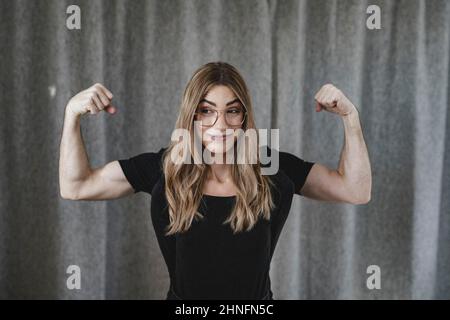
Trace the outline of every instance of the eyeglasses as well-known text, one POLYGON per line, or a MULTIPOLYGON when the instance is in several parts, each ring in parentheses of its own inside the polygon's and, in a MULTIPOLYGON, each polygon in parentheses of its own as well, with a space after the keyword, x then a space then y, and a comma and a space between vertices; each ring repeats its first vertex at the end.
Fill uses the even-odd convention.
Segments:
POLYGON ((206 127, 210 127, 214 126, 218 119, 220 113, 225 113, 225 121, 228 126, 239 126, 243 124, 245 120, 247 113, 245 108, 240 106, 238 107, 231 107, 223 111, 219 111, 207 106, 201 106, 196 110, 195 115, 195 121, 202 121, 202 126, 206 127))

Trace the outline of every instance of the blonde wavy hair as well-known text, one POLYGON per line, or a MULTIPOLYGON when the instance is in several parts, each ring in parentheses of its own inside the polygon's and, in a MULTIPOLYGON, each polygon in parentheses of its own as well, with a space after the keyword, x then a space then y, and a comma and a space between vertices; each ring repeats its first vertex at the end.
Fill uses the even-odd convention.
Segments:
MULTIPOLYGON (((202 219, 203 215, 198 210, 203 194, 203 185, 207 176, 208 165, 201 161, 197 165, 191 156, 191 163, 175 163, 171 158, 171 154, 176 152, 177 141, 172 141, 163 155, 163 170, 165 177, 165 193, 168 204, 169 218, 170 222, 167 228, 166 234, 170 235, 187 231, 191 226, 193 219, 202 219)), ((246 117, 241 129, 244 131, 250 128, 256 129, 254 119, 252 104, 249 91, 242 77, 235 67, 225 62, 211 62, 202 66, 195 72, 185 88, 175 129, 188 129, 190 137, 190 152, 195 148, 193 141, 195 133, 194 118, 196 110, 200 102, 215 85, 225 85, 231 89, 246 109, 246 117)), ((265 219, 270 220, 270 213, 274 206, 270 186, 274 184, 269 177, 261 174, 261 169, 258 152, 256 164, 247 159, 244 164, 234 162, 232 166, 232 178, 237 190, 235 205, 230 215, 223 224, 229 223, 234 233, 251 230, 261 216, 265 219)), ((246 152, 244 158, 250 157, 246 152)))

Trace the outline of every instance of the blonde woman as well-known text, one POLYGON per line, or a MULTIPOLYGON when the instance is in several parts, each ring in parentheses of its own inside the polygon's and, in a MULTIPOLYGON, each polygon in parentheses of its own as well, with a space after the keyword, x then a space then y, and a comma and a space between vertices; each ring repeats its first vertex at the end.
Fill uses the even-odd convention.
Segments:
POLYGON ((256 129, 252 103, 246 83, 236 68, 225 62, 213 62, 200 67, 191 78, 185 89, 175 129, 188 134, 187 140, 175 139, 162 149, 111 162, 94 170, 90 167, 80 132, 80 116, 87 113, 95 114, 103 110, 113 114, 116 110, 112 103, 113 94, 101 84, 97 84, 79 93, 70 100, 66 108, 60 152, 60 190, 62 198, 76 200, 100 200, 113 199, 139 192, 151 193, 151 218, 162 254, 167 265, 170 281, 166 299, 273 299, 269 274, 271 259, 295 194, 318 200, 364 204, 370 200, 371 186, 370 164, 358 117, 358 111, 339 89, 331 85, 324 85, 316 95, 316 111, 326 110, 340 115, 344 122, 345 140, 338 169, 332 170, 321 164, 306 161, 290 153, 267 148, 271 158, 277 160, 279 169, 273 174, 267 176, 262 172, 269 164, 262 164, 259 152, 254 163, 251 153, 237 147, 243 132, 256 129), (206 154, 210 155, 208 162, 202 157, 206 154))

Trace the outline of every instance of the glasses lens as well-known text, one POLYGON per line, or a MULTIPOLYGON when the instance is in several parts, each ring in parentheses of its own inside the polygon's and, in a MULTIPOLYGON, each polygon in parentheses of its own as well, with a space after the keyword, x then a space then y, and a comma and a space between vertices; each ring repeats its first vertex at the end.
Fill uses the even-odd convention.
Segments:
POLYGON ((234 107, 229 109, 226 111, 226 122, 229 124, 227 125, 236 126, 242 124, 244 117, 244 112, 242 108, 238 107, 234 107))
POLYGON ((197 110, 196 115, 196 120, 198 121, 202 121, 202 125, 207 126, 211 126, 215 123, 217 116, 217 112, 214 110, 210 108, 204 107, 202 107, 197 110))

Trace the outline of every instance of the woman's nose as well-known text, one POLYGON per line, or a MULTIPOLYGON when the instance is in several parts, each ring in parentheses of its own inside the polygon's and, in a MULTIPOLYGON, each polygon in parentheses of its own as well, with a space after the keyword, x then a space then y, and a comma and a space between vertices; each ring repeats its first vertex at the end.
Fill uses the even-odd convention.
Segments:
POLYGON ((224 129, 228 128, 228 124, 226 122, 225 115, 227 114, 223 113, 219 113, 218 116, 217 120, 214 127, 219 128, 224 128, 224 129))

